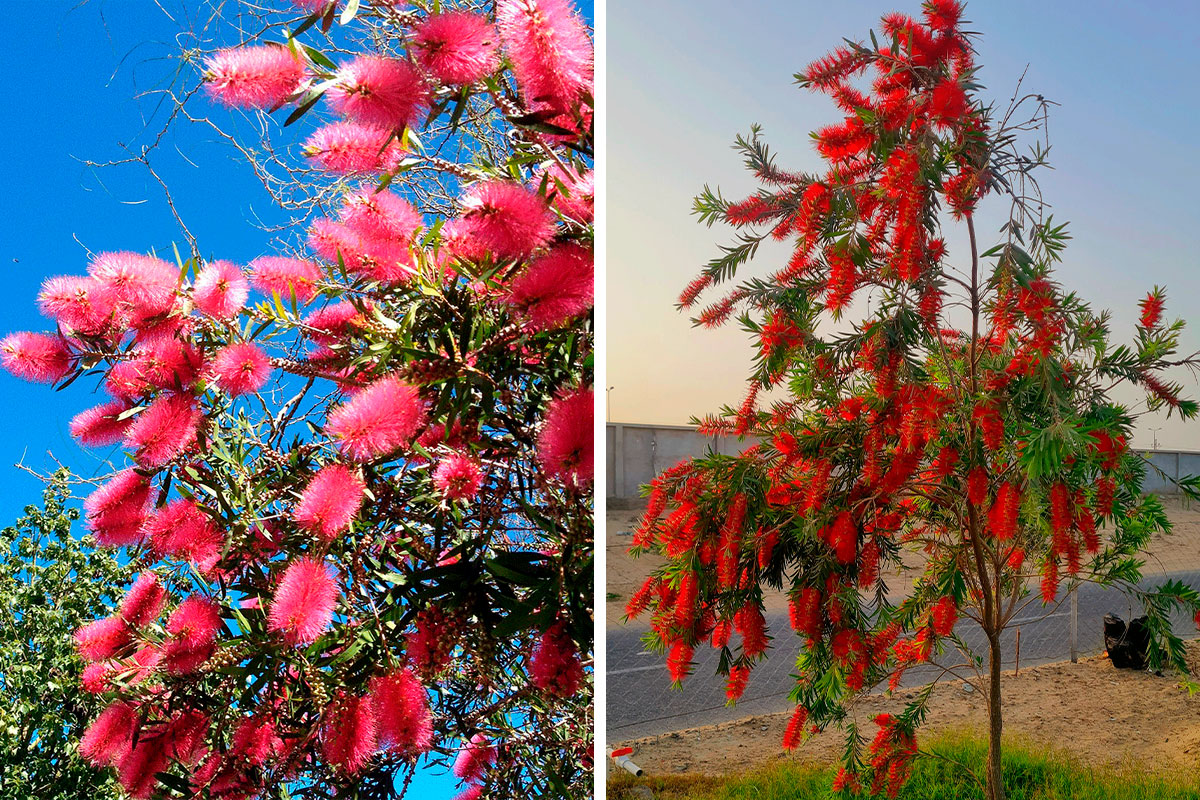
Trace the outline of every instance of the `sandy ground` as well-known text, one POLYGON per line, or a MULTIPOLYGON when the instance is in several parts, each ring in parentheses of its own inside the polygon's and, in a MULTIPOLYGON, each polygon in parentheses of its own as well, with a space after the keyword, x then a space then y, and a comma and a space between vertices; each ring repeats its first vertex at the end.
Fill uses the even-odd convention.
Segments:
MULTIPOLYGON (((663 564, 661 558, 648 554, 636 559, 630 557, 627 552, 631 539, 630 533, 640 520, 642 510, 610 510, 606 511, 607 599, 607 627, 624 625, 624 605, 652 571, 663 564)), ((1152 540, 1144 573, 1169 572, 1200 568, 1200 506, 1185 507, 1179 498, 1164 498, 1164 504, 1175 529, 1170 536, 1157 536, 1152 540)), ((921 574, 912 568, 883 575, 892 593, 904 593, 921 574)), ((767 610, 786 610, 786 596, 781 592, 767 592, 767 610)), ((911 554, 909 566, 915 566, 919 559, 911 554)))
MULTIPOLYGON (((1116 669, 1102 656, 1020 670, 1018 677, 1009 672, 1004 679, 1005 734, 1073 753, 1084 761, 1135 765, 1151 771, 1191 774, 1200 780, 1200 695, 1190 697, 1175 678, 1116 669)), ((610 749, 630 744, 634 749, 633 760, 649 774, 722 774, 785 758, 812 763, 832 763, 843 745, 838 730, 817 735, 789 755, 779 747, 789 715, 785 713, 751 717, 740 721, 625 742, 609 742, 610 749)), ((926 736, 940 731, 983 730, 986 704, 977 692, 965 692, 961 682, 939 684, 931 696, 929 717, 922 730, 926 736)), ((883 711, 899 711, 916 689, 889 697, 877 695, 862 698, 853 712, 866 732, 873 731, 872 716, 883 711)), ((1190 645, 1190 661, 1193 674, 1200 672, 1200 641, 1190 645)))

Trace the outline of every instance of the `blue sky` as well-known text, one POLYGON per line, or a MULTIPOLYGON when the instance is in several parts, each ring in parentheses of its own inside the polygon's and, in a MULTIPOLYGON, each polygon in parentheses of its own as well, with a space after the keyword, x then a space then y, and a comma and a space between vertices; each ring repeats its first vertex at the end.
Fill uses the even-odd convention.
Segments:
MULTIPOLYGON (((0 326, 4 331, 48 329, 34 303, 39 286, 47 276, 83 273, 89 251, 155 249, 169 259, 173 243, 186 253, 185 242, 157 184, 140 164, 93 171, 81 162, 124 158, 119 142, 136 148, 147 142, 146 130, 157 131, 161 113, 152 98, 136 99, 136 95, 154 88, 173 67, 168 57, 177 50, 176 37, 191 26, 186 8, 196 3, 171 0, 133 2, 94 0, 89 2, 41 4, 36 13, 6 14, 0 24, 9 64, 20 65, 21 78, 14 78, 0 111, 0 128, 9 133, 10 148, 0 200, 0 268, 5 290, 0 296, 0 326)), ((240 156, 202 127, 177 125, 152 162, 171 189, 180 215, 198 239, 203 254, 245 263, 269 250, 270 238, 252 220, 268 224, 285 221, 240 156)), ((96 384, 81 380, 62 392, 19 381, 0 370, 0 395, 5 403, 0 432, 0 520, 11 521, 41 494, 38 480, 12 466, 19 461, 42 473, 54 469, 53 456, 84 476, 107 473, 106 458, 122 463, 120 451, 98 454, 81 449, 71 439, 66 426, 72 415, 104 399, 96 384)), ((458 787, 456 778, 424 772, 413 782, 410 797, 450 797, 458 787)), ((585 13, 591 22, 590 2, 585 13)))
MULTIPOLYGON (((751 352, 739 330, 697 331, 672 306, 681 289, 731 236, 729 228, 705 229, 691 214, 691 201, 705 183, 723 188, 726 197, 743 198, 756 188, 729 145, 757 121, 785 168, 810 170, 819 164, 807 133, 841 118, 828 99, 795 88, 792 75, 847 38, 862 38, 891 9, 918 15, 921 2, 765 0, 736 7, 716 0, 663 0, 653 3, 613 3, 608 14, 607 357, 613 421, 675 424, 741 400, 751 352)), ((976 32, 985 96, 1006 101, 1022 71, 1029 66, 1025 87, 1061 104, 1050 119, 1053 171, 1042 177, 1056 220, 1069 221, 1073 238, 1057 278, 1097 307, 1114 310, 1116 337, 1128 342, 1136 317, 1136 302, 1155 284, 1168 286, 1167 315, 1194 321, 1184 343, 1200 349, 1200 195, 1195 191, 1200 171, 1194 132, 1200 122, 1200 5, 1176 1, 1145 5, 1075 0, 974 0, 965 13, 976 32)), ((1200 424, 1153 421, 1140 428, 1134 444, 1148 446, 1155 426, 1161 446, 1200 449, 1200 424)), ((763 249, 756 275, 779 263, 780 250, 763 249)), ((1190 395, 1200 395, 1200 386, 1183 372, 1190 395)), ((996 218, 981 208, 981 231, 996 218)))

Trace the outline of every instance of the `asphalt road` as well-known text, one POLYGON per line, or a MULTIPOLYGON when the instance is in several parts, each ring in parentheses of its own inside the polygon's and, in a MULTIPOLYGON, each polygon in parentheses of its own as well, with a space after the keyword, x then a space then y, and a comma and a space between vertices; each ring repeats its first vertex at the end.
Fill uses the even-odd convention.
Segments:
MULTIPOLYGON (((640 641, 646 626, 632 626, 610 629, 607 634, 607 724, 610 743, 790 709, 787 696, 794 682, 794 660, 801 640, 791 632, 786 613, 768 615, 768 630, 775 638, 767 659, 754 668, 742 700, 732 708, 725 707, 725 681, 715 673, 720 651, 707 646, 696 648, 694 672, 684 683, 682 690, 672 690, 663 655, 647 652, 640 641)), ((1070 602, 1064 599, 1058 606, 1043 607, 1036 598, 1014 621, 1003 638, 1005 669, 1014 666, 1016 629, 1021 629, 1020 666, 1032 665, 1069 659, 1070 602)), ((1078 647, 1080 655, 1100 652, 1103 648, 1102 616, 1113 612, 1127 620, 1141 613, 1131 613, 1130 600, 1118 590, 1085 585, 1078 590, 1078 647)), ((955 630, 977 653, 986 653, 982 631, 972 622, 964 622, 955 630)), ((1200 585, 1200 570, 1151 576, 1142 586, 1153 587, 1172 577, 1194 585, 1200 585)), ((904 685, 920 685, 930 680, 933 668, 913 669, 906 676, 904 685)), ((1178 634, 1196 633, 1190 616, 1179 614, 1174 623, 1178 634)), ((946 659, 959 655, 956 651, 946 653, 946 659)), ((945 663, 960 663, 960 658, 945 663)))

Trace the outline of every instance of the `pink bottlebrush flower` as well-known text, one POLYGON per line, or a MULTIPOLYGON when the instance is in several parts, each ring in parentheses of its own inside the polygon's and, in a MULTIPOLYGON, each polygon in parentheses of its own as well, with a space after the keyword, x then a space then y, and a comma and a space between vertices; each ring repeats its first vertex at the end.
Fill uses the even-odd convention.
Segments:
POLYGON ((305 141, 303 152, 323 170, 336 175, 389 172, 397 167, 404 153, 398 142, 392 138, 392 132, 387 129, 356 122, 339 122, 326 125, 316 131, 305 141))
POLYGON ((144 627, 158 618, 166 599, 166 591, 159 580, 157 574, 151 571, 141 573, 128 591, 119 609, 120 615, 126 622, 135 627, 144 627))
POLYGON ((89 661, 101 661, 110 658, 123 649, 133 640, 127 624, 120 616, 111 616, 90 622, 76 630, 74 637, 77 649, 82 658, 89 661))
POLYGON ((147 645, 140 648, 134 653, 133 657, 122 664, 122 669, 131 670, 127 683, 132 686, 142 682, 153 674, 163 660, 163 654, 155 645, 147 645))
POLYGON ((331 4, 336 4, 337 0, 291 0, 293 6, 302 10, 312 13, 324 12, 331 4))
POLYGON ((310 314, 304 319, 310 338, 319 344, 328 345, 338 342, 355 329, 361 329, 366 319, 366 314, 349 301, 342 301, 329 305, 310 314))
POLYGON ((496 749, 489 741, 486 735, 481 733, 473 736, 463 747, 459 752, 453 764, 452 769, 454 775, 465 781, 472 782, 480 781, 488 768, 494 764, 497 753, 496 749))
POLYGON ((159 331, 145 335, 139 335, 137 346, 133 349, 134 358, 133 363, 136 367, 129 372, 130 388, 135 390, 134 395, 146 393, 151 389, 165 389, 176 390, 189 386, 195 382, 201 367, 202 357, 198 349, 190 342, 179 338, 179 332, 159 331))
POLYGON ((209 378, 232 396, 256 392, 265 385, 271 374, 271 361, 264 351, 252 342, 242 342, 229 345, 218 351, 209 366, 209 378))
POLYGON ((111 660, 106 660, 89 663, 83 670, 80 677, 81 687, 87 692, 94 694, 101 694, 108 691, 112 688, 112 678, 120 668, 118 662, 111 660))
POLYGON ((562 698, 569 698, 577 692, 584 678, 584 672, 580 660, 578 648, 567 632, 564 624, 560 621, 546 631, 542 636, 532 655, 530 665, 530 675, 534 684, 547 694, 562 698))
POLYGON ((477 496, 484 477, 481 467, 475 460, 466 455, 456 452, 447 456, 440 461, 433 477, 434 484, 447 500, 471 499, 477 496))
MULTIPOLYGON (((456 637, 448 622, 446 613, 440 607, 432 606, 418 612, 415 621, 415 630, 405 636, 405 654, 409 662, 418 672, 427 677, 435 675, 443 669, 450 661, 451 652, 457 644, 456 637)), ((446 559, 442 559, 439 564, 451 563, 446 559)))
POLYGON ((522 185, 501 181, 490 181, 474 185, 461 200, 462 215, 458 221, 458 233, 486 253, 499 260, 524 258, 550 241, 554 231, 554 219, 543 198, 522 185))
POLYGON ((396 240, 405 245, 409 244, 417 229, 423 225, 423 219, 414 206, 400 195, 390 191, 380 191, 370 184, 365 184, 359 191, 346 195, 339 211, 339 218, 351 229, 367 238, 396 240))
POLYGON ((219 607, 215 601, 202 595, 194 594, 184 599, 168 619, 166 627, 170 637, 164 645, 162 653, 164 668, 170 673, 179 675, 193 673, 211 657, 216 648, 216 637, 222 627, 219 607))
POLYGON ((316 286, 322 279, 321 271, 315 263, 305 260, 271 256, 262 256, 250 263, 251 274, 250 283, 266 295, 277 294, 284 300, 288 300, 294 295, 298 303, 306 303, 316 295, 316 286))
POLYGON ((138 415, 127 431, 125 439, 127 445, 135 450, 134 457, 139 464, 149 467, 162 467, 178 456, 195 443, 203 415, 197 406, 196 399, 188 393, 163 395, 151 403, 149 407, 138 415))
POLYGON ((75 332, 87 335, 98 335, 103 333, 111 326, 116 299, 115 295, 108 287, 89 277, 77 276, 52 277, 43 283, 38 299, 42 313, 75 332))
POLYGON ((132 418, 119 419, 120 415, 129 409, 128 405, 119 399, 87 409, 73 417, 69 425, 70 433, 84 446, 98 447, 114 444, 121 441, 127 429, 132 422, 132 418))
POLYGON ((125 702, 117 701, 106 707, 89 726, 80 741, 79 752, 91 763, 96 766, 104 766, 112 764, 119 760, 129 748, 133 738, 139 727, 137 713, 133 706, 125 702))
POLYGON ((273 45, 225 49, 217 52, 205 60, 204 76, 209 93, 219 102, 230 107, 270 109, 279 105, 296 92, 304 78, 305 66, 288 47, 273 45))
POLYGON ((300 558, 289 565, 283 573, 269 608, 268 621, 269 630, 282 634, 287 644, 296 645, 313 643, 330 625, 339 591, 329 567, 324 562, 311 558, 300 558))
POLYGON ((427 693, 419 679, 409 670, 401 669, 386 675, 373 678, 370 683, 370 694, 373 701, 378 723, 379 744, 382 748, 406 758, 425 753, 431 748, 433 740, 432 720, 427 693))
MULTIPOLYGON (((142 363, 135 359, 119 362, 112 367, 105 379, 105 387, 113 396, 127 402, 152 392, 155 387, 146 377, 142 363)), ((132 424, 131 418, 128 424, 132 424)))
POLYGON ((393 375, 374 382, 354 395, 349 401, 329 414, 325 428, 326 434, 338 443, 339 450, 346 456, 360 462, 391 454, 411 441, 425 421, 425 409, 416 389, 393 375))
POLYGON ((372 699, 369 695, 360 697, 340 692, 323 714, 320 732, 325 760, 350 775, 358 773, 377 751, 378 724, 372 699))
POLYGON ((203 574, 209 572, 219 559, 224 542, 224 538, 206 513, 193 500, 179 499, 171 502, 153 514, 143 527, 143 535, 148 538, 151 551, 157 558, 168 557, 180 558, 196 565, 203 574))
POLYGON ((576 487, 581 487, 592 482, 594 463, 593 417, 593 390, 582 388, 560 393, 549 405, 538 441, 538 451, 539 459, 550 476, 559 478, 576 487))
POLYGON ((413 127, 429 104, 429 92, 420 73, 407 61, 379 56, 360 56, 339 69, 336 76, 337 83, 327 91, 327 95, 334 109, 347 119, 386 130, 402 130, 407 127, 413 127))
POLYGON ((84 500, 85 517, 88 527, 96 536, 100 544, 115 547, 138 544, 142 539, 141 526, 145 522, 151 487, 148 479, 138 474, 131 468, 118 473, 84 500))
POLYGON ((528 322, 527 326, 532 332, 560 327, 573 318, 587 312, 594 304, 594 268, 592 251, 577 244, 567 243, 554 246, 550 251, 532 261, 512 282, 504 302, 522 312, 528 322))
POLYGON ((284 742, 277 732, 274 723, 270 720, 257 717, 249 717, 242 721, 235 732, 232 741, 231 752, 244 759, 253 766, 262 767, 280 756, 284 751, 284 742))
POLYGON ((477 784, 471 784, 453 796, 453 800, 478 800, 482 797, 483 787, 477 784))
POLYGON ((582 174, 575 173, 574 169, 565 170, 556 164, 547 171, 550 181, 546 194, 553 197, 552 204, 564 215, 584 223, 591 223, 594 219, 594 205, 595 197, 594 172, 590 169, 582 174))
POLYGON ((379 239, 363 236, 344 223, 335 222, 326 218, 314 220, 309 232, 309 244, 318 253, 331 262, 337 262, 340 257, 348 272, 392 284, 406 282, 416 271, 411 264, 412 257, 406 244, 394 239, 379 239))
POLYGON ((244 307, 249 295, 249 283, 239 267, 231 262, 218 260, 206 264, 194 281, 192 300, 195 307, 207 315, 218 319, 227 320, 236 317, 244 307))
POLYGON ((366 485, 356 471, 344 464, 329 464, 319 470, 304 490, 292 514, 292 518, 300 528, 329 541, 347 530, 359 511, 365 498, 366 485))
POLYGON ((166 733, 169 737, 171 757, 189 767, 193 767, 207 751, 205 741, 211 727, 211 719, 204 712, 194 709, 186 709, 175 714, 168 724, 166 733))
POLYGON ((517 82, 529 106, 541 105, 553 111, 564 112, 575 106, 582 94, 592 92, 593 70, 593 44, 582 21, 572 9, 568 0, 497 0, 496 16, 500 34, 512 63, 517 82))
POLYGON ((131 252, 111 252, 97 255, 89 265, 88 273, 99 284, 111 291, 115 299, 118 322, 138 328, 144 327, 148 322, 165 314, 172 309, 179 280, 179 270, 171 264, 158 258, 131 252))
POLYGON ((136 743, 117 761, 118 780, 129 795, 137 800, 146 800, 150 798, 158 784, 157 773, 164 771, 168 765, 170 739, 166 732, 157 732, 136 737, 136 743))
POLYGON ((413 27, 411 44, 419 64, 444 85, 460 86, 474 83, 495 72, 499 65, 498 52, 498 32, 484 15, 467 11, 450 11, 430 16, 413 27))
POLYGON ((56 335, 27 332, 16 332, 0 340, 0 364, 15 377, 28 381, 44 383, 53 383, 71 372, 71 355, 64 340, 56 335))

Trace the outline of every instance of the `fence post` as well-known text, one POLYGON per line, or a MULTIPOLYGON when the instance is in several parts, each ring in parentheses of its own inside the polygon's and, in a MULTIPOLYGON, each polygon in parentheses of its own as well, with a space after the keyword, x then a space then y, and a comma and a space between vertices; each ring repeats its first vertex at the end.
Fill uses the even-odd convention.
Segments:
POLYGON ((1077 589, 1071 591, 1070 600, 1070 658, 1072 663, 1078 663, 1078 594, 1077 589))

